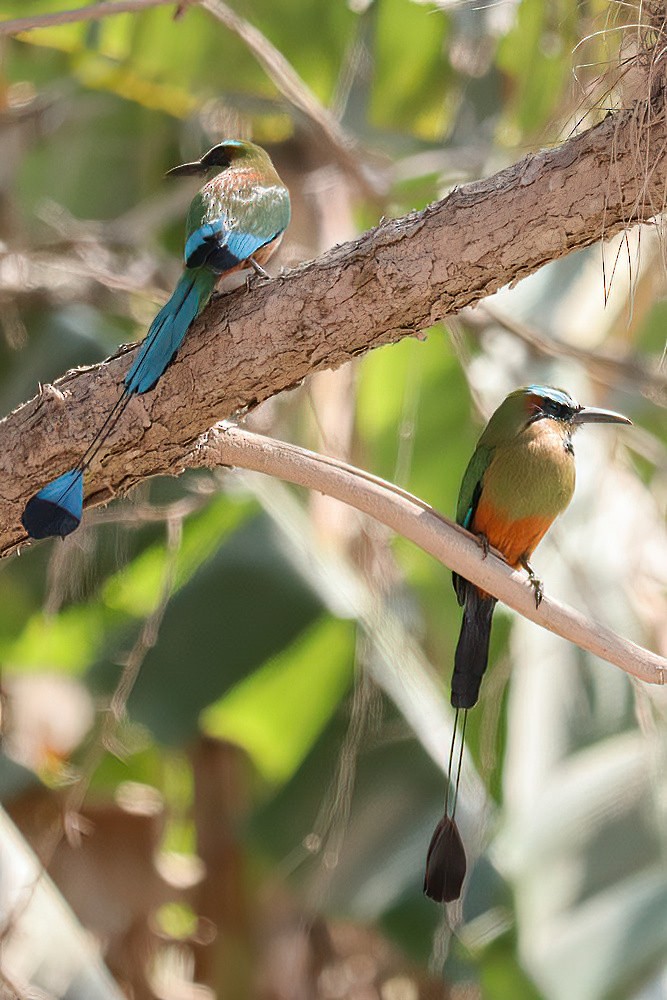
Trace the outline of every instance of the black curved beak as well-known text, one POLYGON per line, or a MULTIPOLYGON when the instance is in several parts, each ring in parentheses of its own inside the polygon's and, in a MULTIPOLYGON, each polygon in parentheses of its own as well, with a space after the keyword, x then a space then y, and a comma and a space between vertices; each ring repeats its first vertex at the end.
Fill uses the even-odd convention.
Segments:
POLYGON ((576 425, 587 423, 619 423, 628 425, 633 424, 631 420, 623 415, 613 411, 592 407, 583 407, 575 412, 571 422, 576 425))
POLYGON ((188 176, 203 174, 208 168, 202 164, 199 160, 179 165, 172 168, 166 172, 165 176, 188 176))

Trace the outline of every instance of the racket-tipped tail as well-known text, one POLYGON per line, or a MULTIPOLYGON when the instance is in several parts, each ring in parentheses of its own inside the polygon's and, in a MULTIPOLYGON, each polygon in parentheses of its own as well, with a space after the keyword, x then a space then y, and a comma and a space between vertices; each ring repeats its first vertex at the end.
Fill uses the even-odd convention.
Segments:
POLYGON ((22 524, 31 538, 36 539, 51 537, 65 537, 76 529, 80 523, 83 511, 83 471, 77 468, 65 473, 46 485, 30 498, 25 507, 21 518, 22 524))
POLYGON ((466 855, 457 826, 453 818, 445 815, 437 825, 431 840, 427 856, 424 880, 424 893, 434 901, 443 903, 452 902, 460 897, 466 870, 466 855))

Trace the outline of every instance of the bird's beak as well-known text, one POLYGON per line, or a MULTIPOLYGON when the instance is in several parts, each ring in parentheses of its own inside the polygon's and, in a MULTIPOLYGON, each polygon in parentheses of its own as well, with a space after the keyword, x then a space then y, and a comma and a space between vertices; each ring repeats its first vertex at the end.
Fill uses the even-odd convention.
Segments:
POLYGON ((206 171, 206 168, 202 165, 201 161, 193 161, 172 168, 166 172, 165 176, 188 176, 200 174, 206 171))
POLYGON ((631 420, 625 416, 616 412, 604 409, 593 407, 583 407, 572 416, 572 423, 576 425, 587 423, 613 423, 632 424, 631 420))

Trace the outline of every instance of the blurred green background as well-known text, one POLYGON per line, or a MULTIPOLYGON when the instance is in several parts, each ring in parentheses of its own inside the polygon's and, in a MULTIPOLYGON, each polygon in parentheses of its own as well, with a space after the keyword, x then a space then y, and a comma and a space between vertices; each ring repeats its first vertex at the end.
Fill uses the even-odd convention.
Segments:
MULTIPOLYGON (((424 853, 441 810, 451 721, 447 688, 460 617, 447 571, 408 543, 333 501, 235 470, 147 482, 126 499, 87 514, 83 528, 64 543, 36 544, 0 568, 0 607, 3 719, 0 795, 4 808, 39 855, 128 997, 372 1000, 658 997, 667 996, 665 697, 500 608, 495 617, 490 673, 470 722, 460 810, 472 870, 463 901, 445 914, 421 892, 424 853)), ((423 207, 458 184, 492 173, 538 147, 557 143, 637 96, 621 63, 637 51, 639 6, 599 0, 501 0, 492 3, 396 0, 248 0, 236 10, 262 33, 260 55, 275 46, 357 147, 364 185, 241 38, 194 2, 174 18, 174 5, 30 32, 0 41, 0 409, 7 412, 69 367, 102 360, 122 342, 139 339, 179 275, 184 215, 192 192, 162 175, 226 136, 251 136, 268 148, 293 197, 294 219, 271 272, 312 257, 388 216, 423 207)), ((462 473, 485 418, 510 389, 533 381, 564 386, 583 402, 622 410, 636 422, 631 432, 588 429, 576 441, 579 475, 576 499, 533 560, 550 593, 659 652, 667 647, 665 502, 664 251, 656 227, 560 260, 452 322, 321 376, 257 409, 246 426, 353 462, 395 482, 452 516, 462 473)), ((6 982, 31 981, 56 996, 93 997, 93 988, 56 986, 59 952, 34 960, 39 918, 22 909, 26 937, 12 943, 12 909, 4 902, 6 982)), ((0 0, 0 18, 62 10, 61 3, 0 0)))

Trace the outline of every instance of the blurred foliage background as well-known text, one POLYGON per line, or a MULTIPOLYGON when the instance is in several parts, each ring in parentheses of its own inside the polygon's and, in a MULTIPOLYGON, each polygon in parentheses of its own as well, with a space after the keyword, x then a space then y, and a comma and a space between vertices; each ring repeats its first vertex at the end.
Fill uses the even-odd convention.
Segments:
MULTIPOLYGON (((8 995, 86 997, 372 1000, 658 997, 667 996, 665 697, 500 608, 496 615, 489 675, 468 725, 469 749, 460 805, 463 834, 473 863, 463 902, 444 913, 421 895, 424 853, 441 810, 451 723, 447 687, 460 616, 446 569, 341 504, 230 470, 148 482, 123 501, 87 514, 83 528, 64 543, 34 545, 1 567, 0 588, 3 753, 0 759, 0 898, 3 988, 8 995), (47 865, 52 881, 41 880, 28 844, 47 865)), ((490 3, 398 0, 248 0, 237 9, 261 34, 253 50, 214 15, 215 0, 128 14, 28 32, 0 43, 0 407, 5 413, 69 367, 102 360, 121 343, 139 338, 178 277, 188 186, 163 180, 164 171, 229 136, 251 136, 268 148, 291 192, 295 218, 272 271, 309 258, 390 215, 422 207, 459 183, 484 176, 642 96, 632 90, 640 4, 598 0, 499 0, 490 3), (357 170, 261 63, 273 47, 283 54, 333 122, 358 143, 357 170)), ((610 244, 564 258, 421 340, 408 339, 262 405, 247 422, 253 428, 351 461, 404 486, 452 515, 461 477, 484 419, 511 388, 534 381, 563 386, 584 402, 620 409, 636 422, 630 433, 590 429, 577 438, 577 498, 534 559, 549 592, 663 654, 667 646, 665 505, 667 471, 664 368, 665 275, 659 231, 647 225, 610 244)), ((0 0, 2 19, 63 9, 55 0, 0 0)))

